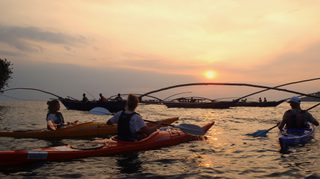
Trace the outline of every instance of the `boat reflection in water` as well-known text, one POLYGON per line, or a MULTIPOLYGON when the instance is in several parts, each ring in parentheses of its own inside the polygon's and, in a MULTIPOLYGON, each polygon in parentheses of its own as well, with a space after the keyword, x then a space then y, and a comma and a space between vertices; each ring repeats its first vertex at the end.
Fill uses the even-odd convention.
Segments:
POLYGON ((142 163, 139 158, 139 154, 137 153, 131 153, 129 154, 123 154, 119 156, 119 159, 117 159, 117 164, 119 168, 119 172, 122 173, 130 174, 134 173, 138 173, 142 171, 142 167, 141 165, 142 163))

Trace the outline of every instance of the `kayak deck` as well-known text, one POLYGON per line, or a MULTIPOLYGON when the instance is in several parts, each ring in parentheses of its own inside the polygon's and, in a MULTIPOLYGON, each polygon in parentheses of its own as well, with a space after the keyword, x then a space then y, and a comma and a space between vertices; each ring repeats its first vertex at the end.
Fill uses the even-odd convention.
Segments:
MULTIPOLYGON (((30 150, 24 150, 0 151, 0 167, 4 167, 20 165, 36 162, 43 161, 64 161, 74 159, 89 157, 105 156, 119 154, 127 153, 146 150, 158 149, 162 147, 170 146, 189 141, 203 139, 203 137, 189 135, 176 128, 168 128, 164 130, 158 130, 146 138, 136 142, 132 142, 120 141, 113 139, 105 139, 102 144, 98 145, 95 147, 87 149, 79 149, 71 145, 57 146, 55 147, 41 148, 30 150)), ((206 132, 212 127, 214 123, 209 123, 202 127, 206 132)))
MULTIPOLYGON (((89 121, 91 122, 86 122, 73 125, 62 128, 54 131, 45 129, 37 130, 14 131, 0 131, 0 137, 26 138, 33 138, 50 140, 63 139, 78 139, 98 137, 107 137, 113 135, 117 133, 117 125, 108 125, 103 122, 99 122, 89 121)), ((171 118, 164 119, 157 121, 157 122, 169 125, 179 119, 178 117, 173 117, 171 118)), ((156 124, 148 122, 146 124, 151 127, 156 124)))
POLYGON ((313 138, 314 138, 315 131, 315 127, 312 125, 307 129, 293 129, 281 132, 280 134, 279 141, 282 152, 288 150, 288 147, 291 146, 299 145, 299 144, 303 145, 307 143, 313 138))

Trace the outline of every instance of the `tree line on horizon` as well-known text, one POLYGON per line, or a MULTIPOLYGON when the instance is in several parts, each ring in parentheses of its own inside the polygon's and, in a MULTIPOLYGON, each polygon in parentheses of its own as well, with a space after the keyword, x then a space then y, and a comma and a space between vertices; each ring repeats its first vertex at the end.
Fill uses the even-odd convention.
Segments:
POLYGON ((11 62, 4 58, 5 59, 0 58, 0 89, 1 91, 4 87, 8 86, 8 80, 12 78, 11 75, 13 73, 13 69, 12 64, 11 62))

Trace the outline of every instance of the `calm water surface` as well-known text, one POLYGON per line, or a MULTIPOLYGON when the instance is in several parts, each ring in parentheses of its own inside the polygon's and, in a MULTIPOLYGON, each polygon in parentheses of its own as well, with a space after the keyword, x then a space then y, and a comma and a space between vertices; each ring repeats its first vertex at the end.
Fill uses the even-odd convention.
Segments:
MULTIPOLYGON (((244 135, 263 129, 267 129, 275 125, 281 118, 283 113, 289 106, 285 103, 275 108, 237 108, 220 110, 208 109, 168 109, 164 106, 158 105, 142 105, 138 107, 138 112, 146 119, 153 120, 176 116, 182 117, 176 124, 183 123, 189 123, 201 125, 211 121, 216 121, 215 125, 207 134, 208 139, 204 141, 195 141, 161 149, 141 152, 128 155, 120 155, 105 157, 88 158, 63 162, 53 162, 41 163, 13 169, 0 171, 0 177, 15 178, 35 177, 48 178, 56 177, 69 178, 148 178, 161 177, 178 178, 320 178, 320 138, 317 134, 314 140, 303 147, 292 148, 290 154, 282 154, 278 152, 280 148, 277 141, 278 133, 276 129, 269 132, 268 137, 262 138, 255 138, 244 135)), ((45 118, 47 110, 45 101, 17 101, 13 102, 0 102, 0 130, 17 130, 46 128, 45 118)), ((0 150, 27 149, 57 145, 63 143, 76 143, 87 142, 83 140, 63 140, 59 142, 31 139, 0 138, 0 150)), ((107 116, 97 116, 84 112, 67 110, 62 106, 61 111, 67 121, 79 120, 84 121, 92 120, 105 121, 107 116)), ((320 120, 320 111, 318 107, 312 110, 312 114, 320 120)), ((306 109, 316 103, 306 103, 301 106, 306 109)))

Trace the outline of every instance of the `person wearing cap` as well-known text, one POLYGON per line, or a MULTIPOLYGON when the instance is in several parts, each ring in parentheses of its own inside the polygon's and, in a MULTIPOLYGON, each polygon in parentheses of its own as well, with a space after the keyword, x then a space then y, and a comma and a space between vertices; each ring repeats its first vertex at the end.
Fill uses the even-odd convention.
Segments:
POLYGON ((319 122, 308 112, 301 109, 300 105, 301 101, 299 97, 294 96, 287 102, 290 104, 291 108, 284 113, 282 120, 278 126, 279 130, 283 130, 283 128, 290 129, 302 129, 310 127, 309 126, 308 122, 317 126, 319 125, 319 122))

